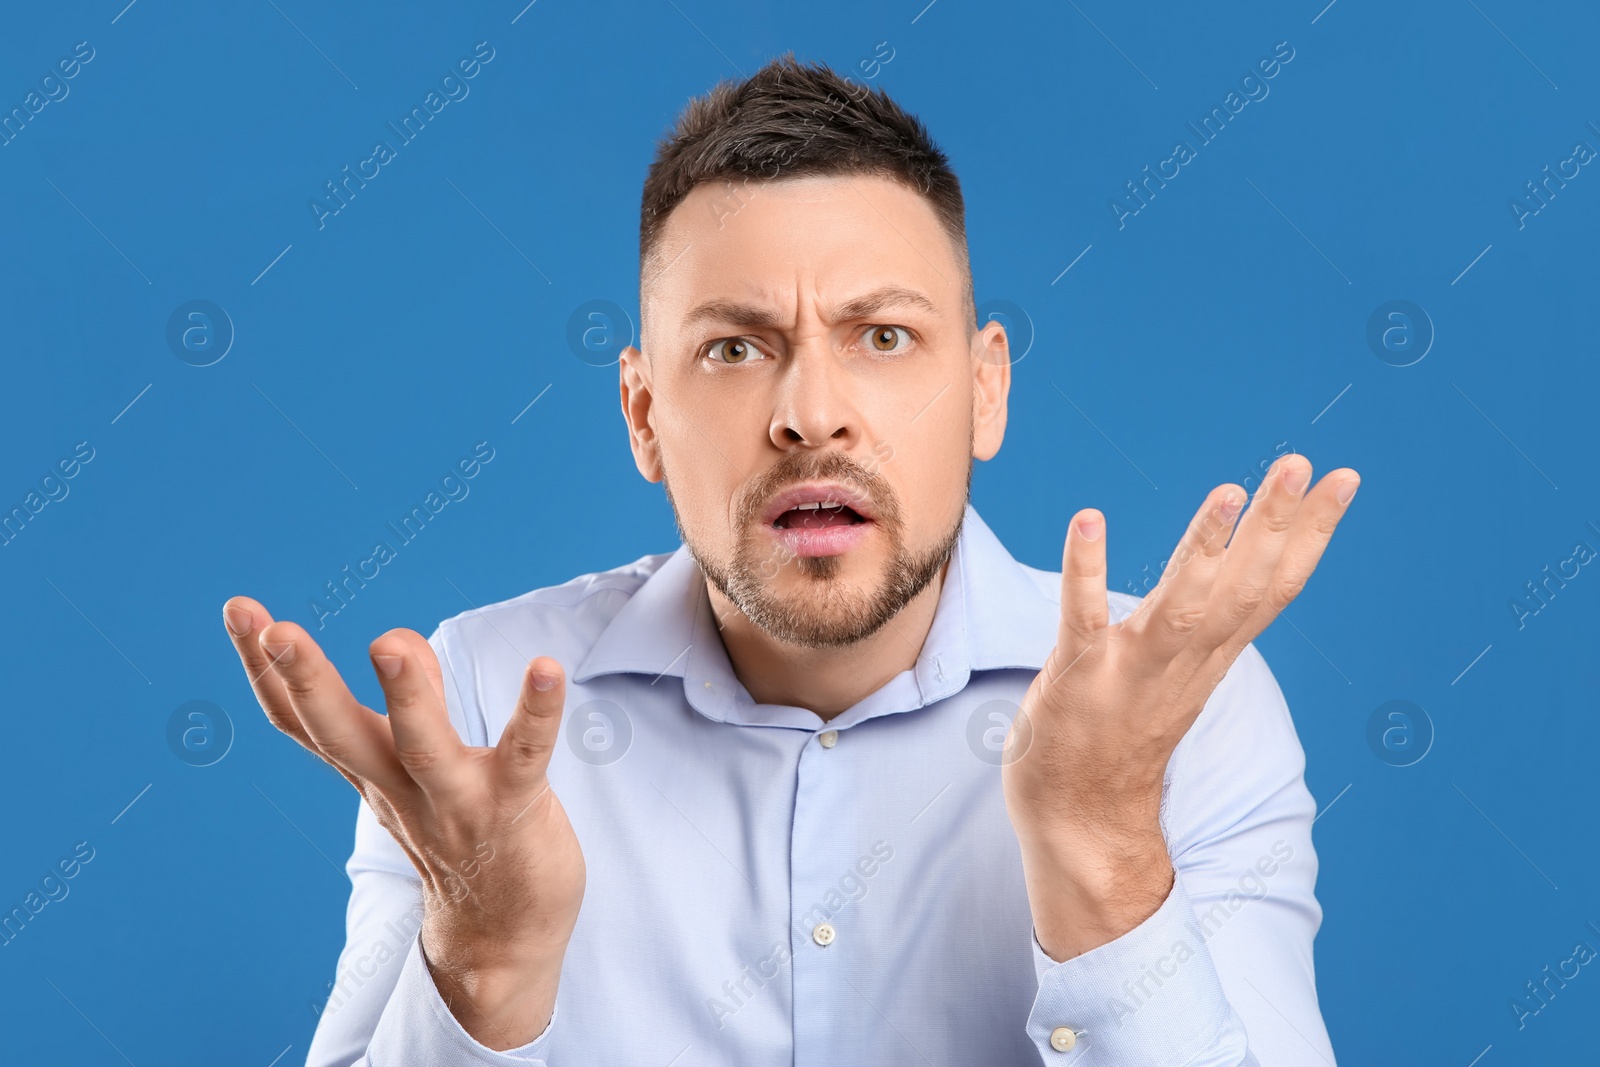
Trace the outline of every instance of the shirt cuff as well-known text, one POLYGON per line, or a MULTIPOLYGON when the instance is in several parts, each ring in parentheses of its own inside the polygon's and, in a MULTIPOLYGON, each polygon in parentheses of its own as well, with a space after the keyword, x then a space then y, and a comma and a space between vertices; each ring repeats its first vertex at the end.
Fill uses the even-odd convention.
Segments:
POLYGON ((473 1065, 488 1067, 544 1067, 552 1047, 554 1026, 558 1005, 544 1031, 531 1042, 515 1049, 498 1051, 487 1048, 466 1032, 441 998, 422 953, 419 934, 411 943, 395 989, 383 1011, 368 1048, 366 1062, 373 1067, 402 1067, 421 1063, 473 1065))
POLYGON ((1251 1064, 1242 1023, 1227 1001, 1180 876, 1175 873, 1173 888, 1159 909, 1138 926, 1109 943, 1061 963, 1050 958, 1033 936, 1033 953, 1039 988, 1026 1028, 1047 1067, 1096 1067, 1115 1064, 1251 1064))

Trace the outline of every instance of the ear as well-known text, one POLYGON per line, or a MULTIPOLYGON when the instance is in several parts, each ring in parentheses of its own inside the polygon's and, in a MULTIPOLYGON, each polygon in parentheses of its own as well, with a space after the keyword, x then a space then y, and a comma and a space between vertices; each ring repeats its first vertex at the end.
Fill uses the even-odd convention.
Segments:
POLYGON ((621 407, 629 433, 630 445, 638 470, 647 481, 658 482, 662 480, 658 441, 651 420, 653 397, 649 363, 640 350, 630 345, 623 349, 619 362, 619 383, 621 407))
POLYGON ((973 456, 979 460, 990 460, 1001 448, 1007 421, 1007 406, 1011 375, 1008 337, 1001 322, 990 320, 973 336, 971 361, 973 376, 973 456))

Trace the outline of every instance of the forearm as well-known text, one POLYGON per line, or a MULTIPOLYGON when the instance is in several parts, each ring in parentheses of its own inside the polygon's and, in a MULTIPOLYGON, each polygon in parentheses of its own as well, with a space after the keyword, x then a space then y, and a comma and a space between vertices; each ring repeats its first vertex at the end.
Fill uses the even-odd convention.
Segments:
POLYGON ((1144 817, 1135 817, 1129 825, 1114 827, 1099 823, 1062 823, 1043 831, 1019 832, 1025 881, 1038 942, 1052 960, 1065 961, 1116 939, 1152 916, 1170 894, 1175 874, 1155 812, 1159 804, 1144 817))
MULTIPOLYGON (((466 995, 450 986, 453 977, 434 976, 418 933, 409 944, 394 992, 375 1019, 365 1024, 365 1033, 358 1046, 373 1067, 395 1067, 402 1064, 449 1064, 479 1067, 546 1067, 557 1031, 561 1029, 561 1006, 555 1002, 541 1032, 518 1031, 523 1044, 509 1044, 517 1040, 506 1027, 507 1021, 495 1016, 462 1019, 472 1011, 464 1006, 466 995), (483 1027, 476 1036, 466 1029, 464 1021, 483 1027)), ((512 1003, 484 984, 476 991, 495 1001, 502 1011, 512 1003)), ((351 1060, 325 1057, 317 1063, 348 1064, 351 1060)), ((524 1008, 510 1007, 519 1017, 524 1008)))
POLYGON ((1040 987, 1027 1029, 1047 1067, 1100 1067, 1107 1064, 1166 1062, 1208 1067, 1335 1061, 1316 996, 1312 945, 1322 917, 1314 892, 1318 864, 1310 833, 1318 806, 1303 784, 1304 759, 1284 699, 1254 647, 1244 653, 1168 764, 1162 801, 1143 788, 1136 803, 1110 805, 1079 792, 1051 808, 1052 823, 1016 819, 1028 890, 1037 928, 1033 949, 1040 987), (1154 912, 1109 940, 1104 939, 1141 913, 1165 880, 1141 884, 1152 873, 1170 872, 1170 887, 1154 912), (1044 835, 1063 825, 1073 830, 1061 840, 1079 843, 1073 851, 1051 850, 1044 835), (1124 863, 1085 864, 1085 855, 1122 856, 1124 863), (1157 827, 1170 860, 1152 858, 1157 827), (1088 902, 1084 919, 1067 914, 1080 896, 1088 902), (1064 1053, 1051 1039, 1063 1029, 1072 1048, 1064 1053), (1152 857, 1144 867, 1130 859, 1142 853, 1152 857), (1098 848, 1108 839, 1123 842, 1117 849, 1098 848))
POLYGON ((425 921, 421 941, 422 955, 442 1000, 467 1034, 492 1051, 515 1049, 531 1042, 546 1030, 553 1014, 566 943, 514 946, 510 939, 483 940, 450 935, 442 922, 425 921))

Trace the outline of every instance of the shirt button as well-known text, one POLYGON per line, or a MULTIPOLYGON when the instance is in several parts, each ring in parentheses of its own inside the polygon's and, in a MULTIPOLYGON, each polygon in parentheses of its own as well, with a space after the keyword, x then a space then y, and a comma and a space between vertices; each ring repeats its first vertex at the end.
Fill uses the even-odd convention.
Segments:
POLYGON ((815 943, 820 946, 826 947, 834 941, 836 934, 835 928, 829 923, 825 922, 818 925, 813 929, 812 936, 815 943))
POLYGON ((1077 1039, 1077 1033, 1068 1027, 1062 1026, 1056 1028, 1051 1032, 1050 1039, 1051 1046, 1057 1051, 1062 1052, 1070 1051, 1075 1047, 1077 1039))
POLYGON ((827 730, 818 735, 818 740, 822 747, 830 749, 836 745, 838 740, 838 730, 827 730))

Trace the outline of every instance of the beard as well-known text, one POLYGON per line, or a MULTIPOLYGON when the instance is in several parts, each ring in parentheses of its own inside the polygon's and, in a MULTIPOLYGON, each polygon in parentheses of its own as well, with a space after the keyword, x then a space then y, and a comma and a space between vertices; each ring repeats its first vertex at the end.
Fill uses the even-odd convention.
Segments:
POLYGON ((814 649, 846 646, 873 636, 930 584, 953 554, 963 523, 966 502, 970 499, 972 463, 969 459, 961 507, 952 526, 927 551, 915 552, 906 547, 904 514, 890 484, 880 474, 838 451, 789 454, 746 486, 733 509, 738 540, 730 560, 716 559, 689 535, 673 497, 663 460, 663 486, 682 540, 708 580, 752 622, 778 641, 814 649), (860 501, 869 502, 874 521, 888 543, 888 562, 874 587, 861 588, 842 579, 843 556, 790 556, 784 548, 763 536, 758 528, 764 504, 787 485, 810 480, 835 480, 853 489, 860 501), (776 580, 785 570, 798 577, 799 588, 785 592, 775 588, 776 580))

